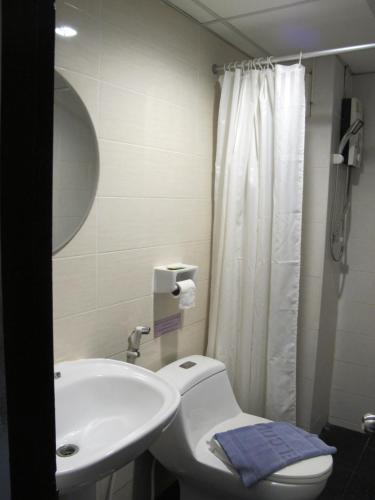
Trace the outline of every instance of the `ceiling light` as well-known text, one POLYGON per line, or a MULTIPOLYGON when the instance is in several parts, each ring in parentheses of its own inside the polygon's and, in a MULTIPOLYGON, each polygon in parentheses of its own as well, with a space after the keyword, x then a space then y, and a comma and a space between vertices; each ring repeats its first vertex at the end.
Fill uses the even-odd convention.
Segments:
POLYGON ((73 37, 77 35, 77 30, 76 30, 70 26, 64 25, 63 25, 55 28, 55 30, 56 34, 62 37, 73 37))

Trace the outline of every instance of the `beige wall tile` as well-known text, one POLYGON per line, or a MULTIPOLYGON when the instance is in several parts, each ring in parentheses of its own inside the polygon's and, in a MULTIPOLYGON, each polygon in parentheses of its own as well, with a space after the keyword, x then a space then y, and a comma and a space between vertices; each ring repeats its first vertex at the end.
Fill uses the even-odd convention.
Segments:
POLYGON ((312 397, 313 399, 313 381, 309 379, 298 377, 297 382, 297 425, 309 431, 311 427, 312 397))
POLYGON ((323 273, 325 248, 326 232, 326 224, 322 222, 314 222, 304 221, 302 231, 302 247, 301 251, 302 253, 301 274, 304 276, 322 277, 323 273))
POLYGON ((94 77, 98 77, 99 71, 99 25, 97 19, 87 14, 85 11, 78 9, 62 0, 56 1, 56 25, 67 25, 72 27, 77 30, 77 36, 71 38, 67 38, 56 36, 55 55, 55 64, 59 67, 94 77))
MULTIPOLYGON (((115 354, 126 350, 128 346, 128 337, 132 330, 138 325, 153 326, 153 309, 152 296, 148 296, 132 301, 97 310, 97 338, 96 340, 97 348, 101 353, 101 357, 109 357, 115 354)), ((153 335, 152 331, 148 336, 141 339, 145 342, 152 344, 153 335)))
POLYGON ((62 67, 57 66, 56 70, 64 77, 77 93, 85 106, 89 114, 97 133, 98 133, 98 116, 99 94, 99 81, 96 79, 78 72, 68 70, 62 67))
MULTIPOLYGON (((141 355, 137 360, 137 364, 155 371, 159 369, 166 364, 170 363, 182 357, 194 354, 203 354, 206 344, 206 322, 202 321, 189 326, 177 332, 170 332, 156 339, 152 342, 147 342, 141 345, 141 355)), ((122 360, 126 360, 126 353, 119 353, 113 358, 122 360)))
POLYGON ((94 203, 87 218, 79 230, 69 243, 54 255, 54 258, 57 259, 66 257, 79 256, 90 254, 95 254, 97 250, 97 223, 96 204, 94 203))
POLYGON ((334 373, 331 398, 330 421, 355 430, 360 430, 360 419, 363 413, 371 411, 375 406, 372 382, 374 377, 373 361, 375 354, 375 337, 374 333, 375 311, 375 243, 374 220, 375 203, 374 190, 375 186, 373 144, 374 116, 375 106, 374 77, 371 75, 353 76, 353 95, 361 99, 365 113, 364 146, 364 163, 360 171, 353 172, 352 209, 344 284, 339 302, 336 340, 334 373))
POLYGON ((76 257, 61 259, 55 259, 53 263, 53 277, 54 317, 57 319, 62 317, 93 310, 96 306, 97 285, 96 278, 96 256, 91 256, 76 257))
POLYGON ((98 198, 98 252, 105 252, 161 245, 168 243, 172 244, 202 240, 207 240, 210 236, 211 212, 211 204, 209 200, 202 200, 149 198, 137 199, 111 198, 98 198))
POLYGON ((59 0, 57 4, 57 22, 69 24, 78 30, 78 36, 70 40, 56 39, 56 63, 60 72, 78 92, 91 115, 100 143, 100 178, 98 196, 87 220, 76 236, 54 259, 55 360, 72 359, 79 357, 125 357, 128 333, 138 324, 154 325, 153 266, 179 261, 199 265, 197 307, 185 314, 184 328, 160 339, 153 339, 153 333, 143 339, 141 364, 155 369, 169 361, 190 353, 202 353, 206 342, 208 287, 210 264, 212 174, 214 141, 218 95, 217 78, 211 74, 211 64, 240 58, 241 54, 161 2, 150 0, 92 0, 74 0, 67 2, 59 0))
POLYGON ((311 223, 316 222, 326 224, 327 214, 328 190, 330 170, 323 168, 305 168, 304 187, 303 209, 306 215, 306 219, 311 223))
POLYGON ((98 349, 96 333, 97 329, 97 311, 92 311, 85 313, 60 319, 54 320, 54 354, 55 362, 84 358, 96 357, 100 357, 102 353, 98 349))
POLYGON ((197 68, 167 52, 160 51, 154 43, 149 43, 143 36, 143 32, 135 36, 128 31, 118 28, 112 24, 102 23, 102 31, 103 41, 101 59, 100 79, 114 85, 170 102, 186 108, 196 103, 196 92, 198 75, 197 68))
POLYGON ((299 327, 300 329, 305 330, 314 331, 319 330, 322 286, 322 279, 308 276, 302 276, 301 280, 300 291, 299 327))
POLYGON ((176 262, 189 263, 199 266, 198 280, 208 279, 210 253, 210 243, 208 239, 206 242, 189 243, 182 245, 155 247, 101 254, 98 257, 98 306, 103 307, 139 297, 153 294, 153 270, 155 266, 176 262))
POLYGON ((332 57, 316 59, 312 64, 312 98, 311 113, 307 121, 306 135, 303 222, 302 259, 299 318, 298 379, 302 392, 300 399, 306 397, 304 386, 309 385, 310 394, 307 409, 300 405, 298 410, 299 418, 304 427, 320 431, 319 427, 327 423, 329 407, 329 390, 332 373, 337 304, 338 276, 327 250, 327 240, 330 204, 330 193, 334 171, 331 167, 331 155, 337 147, 339 124, 339 117, 335 112, 343 94, 343 66, 339 61, 332 57))
POLYGON ((186 198, 200 198, 211 199, 212 171, 210 160, 201 156, 190 154, 185 154, 148 148, 110 141, 102 140, 100 144, 101 172, 98 194, 103 197, 163 197, 186 198))
POLYGON ((113 86, 106 83, 100 83, 100 137, 105 139, 185 153, 191 153, 196 151, 197 141, 196 130, 201 117, 196 116, 196 108, 184 108, 150 96, 113 86))

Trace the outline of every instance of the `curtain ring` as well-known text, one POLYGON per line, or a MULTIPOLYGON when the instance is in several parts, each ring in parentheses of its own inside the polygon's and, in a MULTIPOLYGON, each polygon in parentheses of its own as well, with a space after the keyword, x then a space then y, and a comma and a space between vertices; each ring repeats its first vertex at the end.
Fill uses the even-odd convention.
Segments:
POLYGON ((302 51, 300 51, 299 60, 299 66, 301 66, 302 56, 303 55, 302 51))
POLYGON ((268 58, 271 69, 274 70, 275 68, 275 67, 272 61, 273 57, 274 56, 269 56, 269 58, 268 58))

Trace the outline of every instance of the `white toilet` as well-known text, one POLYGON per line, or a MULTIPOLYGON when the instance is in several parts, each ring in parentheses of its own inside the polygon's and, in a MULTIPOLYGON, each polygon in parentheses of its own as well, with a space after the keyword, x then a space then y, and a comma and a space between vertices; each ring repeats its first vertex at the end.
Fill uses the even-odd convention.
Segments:
POLYGON ((327 455, 305 460, 284 468, 248 489, 243 486, 238 474, 222 462, 210 449, 210 441, 215 433, 243 426, 266 422, 268 420, 242 412, 236 401, 223 363, 203 356, 194 355, 176 361, 159 370, 158 374, 178 389, 182 395, 180 408, 174 421, 161 435, 151 448, 151 452, 164 466, 178 477, 180 486, 181 500, 231 500, 237 499, 260 500, 311 500, 317 498, 324 488, 332 469, 332 455, 327 455))

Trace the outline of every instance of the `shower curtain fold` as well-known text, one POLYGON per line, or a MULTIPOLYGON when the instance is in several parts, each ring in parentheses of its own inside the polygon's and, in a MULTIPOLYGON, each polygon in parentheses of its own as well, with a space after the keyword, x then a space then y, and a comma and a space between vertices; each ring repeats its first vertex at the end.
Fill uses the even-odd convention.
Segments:
POLYGON ((274 69, 226 72, 223 77, 219 112, 215 172, 213 240, 209 332, 207 354, 225 362, 236 395, 243 410, 270 418, 295 422, 296 402, 296 348, 300 263, 305 115, 304 67, 299 65, 289 66, 278 66, 274 69))

